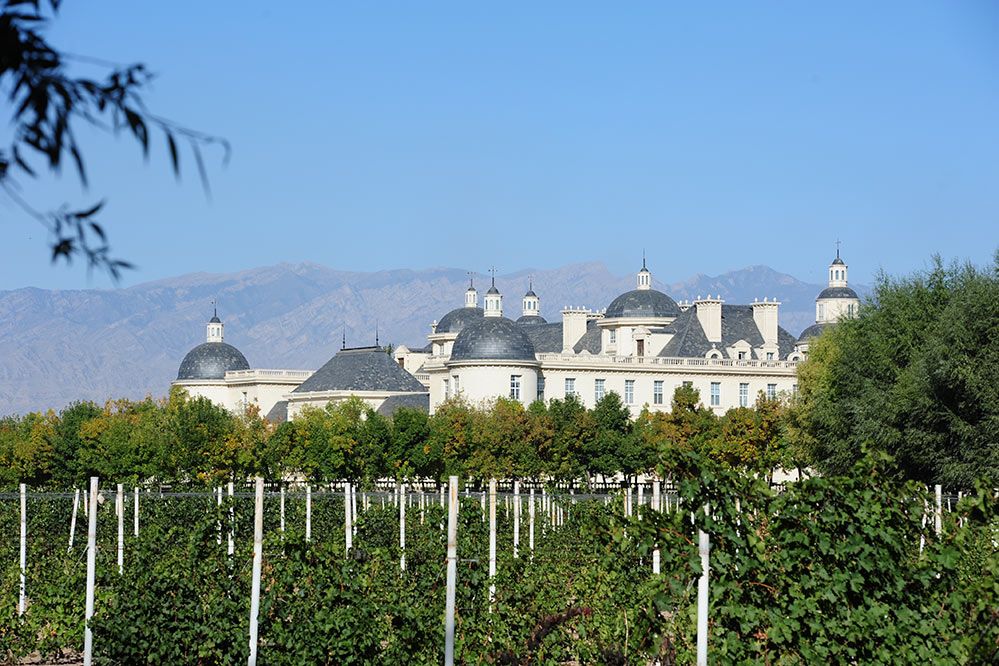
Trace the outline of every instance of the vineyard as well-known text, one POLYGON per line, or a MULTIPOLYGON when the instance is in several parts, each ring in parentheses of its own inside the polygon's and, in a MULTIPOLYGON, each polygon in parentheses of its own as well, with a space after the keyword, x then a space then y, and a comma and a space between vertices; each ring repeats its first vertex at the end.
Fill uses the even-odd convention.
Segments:
MULTIPOLYGON (((999 646, 999 521, 992 489, 938 497, 924 486, 886 479, 872 466, 845 477, 808 479, 777 492, 752 476, 698 462, 657 493, 653 483, 605 494, 574 492, 524 481, 502 483, 494 496, 486 484, 462 483, 457 521, 454 655, 456 664, 685 664, 696 662, 698 581, 702 579, 699 532, 710 542, 707 596, 707 646, 710 663, 995 663, 999 646), (495 512, 495 560, 490 562, 491 513, 495 512)), ((445 658, 448 509, 441 490, 435 485, 358 488, 351 496, 338 484, 269 487, 264 500, 256 656, 260 664, 442 664, 445 658)), ((94 663, 244 664, 250 658, 255 499, 252 486, 237 486, 231 496, 214 488, 126 488, 119 501, 116 486, 102 481, 96 519, 95 601, 91 627, 94 663)), ((69 544, 75 493, 30 491, 25 496, 24 608, 21 614, 20 493, 0 495, 2 578, 0 582, 0 660, 79 658, 84 647, 87 577, 87 517, 80 492, 72 548, 69 544)))

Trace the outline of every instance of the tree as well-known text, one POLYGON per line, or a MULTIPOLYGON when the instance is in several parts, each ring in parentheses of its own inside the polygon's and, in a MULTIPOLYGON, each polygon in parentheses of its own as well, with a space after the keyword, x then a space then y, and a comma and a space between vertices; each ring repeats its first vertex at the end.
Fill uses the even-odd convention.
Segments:
POLYGON ((861 308, 859 316, 824 332, 810 348, 808 360, 799 368, 799 436, 809 447, 820 471, 843 474, 869 449, 884 451, 895 458, 899 475, 927 482, 967 488, 978 478, 994 485, 999 478, 999 335, 999 251, 988 271, 968 265, 945 267, 937 256, 931 270, 898 279, 880 275, 872 299, 861 308))
POLYGON ((9 91, 12 132, 11 144, 0 151, 0 187, 17 204, 51 233, 52 261, 83 256, 90 267, 104 268, 115 281, 131 263, 112 257, 105 232, 95 218, 105 202, 101 201, 83 210, 72 210, 65 205, 55 211, 41 212, 19 196, 17 176, 36 178, 39 168, 32 158, 39 159, 50 172, 58 174, 66 161, 71 161, 83 186, 87 185, 85 162, 75 133, 81 123, 116 134, 129 133, 147 157, 152 133, 157 130, 165 140, 175 176, 181 175, 178 141, 190 147, 206 191, 208 180, 200 148, 210 144, 223 145, 228 160, 229 145, 223 140, 189 129, 151 112, 140 97, 154 76, 141 64, 121 66, 63 52, 47 42, 41 32, 57 14, 62 0, 0 0, 0 89, 9 91), (74 61, 100 65, 109 71, 102 80, 74 77, 67 71, 74 61))

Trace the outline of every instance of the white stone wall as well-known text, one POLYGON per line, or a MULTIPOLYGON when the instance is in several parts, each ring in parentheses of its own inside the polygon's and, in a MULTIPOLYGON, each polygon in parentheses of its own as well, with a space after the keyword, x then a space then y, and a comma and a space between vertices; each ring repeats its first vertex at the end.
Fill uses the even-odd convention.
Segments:
MULTIPOLYGON (((478 404, 490 401, 497 397, 510 397, 511 375, 520 375, 520 400, 526 407, 537 398, 537 367, 512 364, 498 364, 453 366, 448 369, 447 375, 441 374, 441 378, 447 377, 450 382, 452 396, 454 393, 454 381, 457 376, 460 395, 471 404, 478 404)), ((431 412, 440 401, 435 401, 432 392, 431 399, 431 412)))

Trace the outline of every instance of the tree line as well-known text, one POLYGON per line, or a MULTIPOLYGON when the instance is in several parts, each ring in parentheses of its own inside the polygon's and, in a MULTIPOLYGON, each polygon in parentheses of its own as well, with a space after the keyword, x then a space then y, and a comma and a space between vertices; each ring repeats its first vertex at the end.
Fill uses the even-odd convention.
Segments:
POLYGON ((568 483, 583 483, 600 475, 633 475, 649 471, 682 453, 696 451, 727 465, 769 474, 776 466, 794 464, 783 436, 787 404, 761 395, 754 407, 734 409, 719 417, 702 404, 696 388, 679 387, 673 397, 670 413, 643 410, 635 419, 616 393, 609 393, 590 410, 575 397, 528 405, 502 397, 478 407, 457 398, 447 401, 431 416, 417 409, 401 408, 388 418, 355 399, 304 410, 294 421, 270 424, 253 407, 246 414, 235 414, 201 397, 191 398, 179 387, 162 400, 78 402, 59 412, 33 413, 0 419, 0 485, 25 482, 34 486, 67 487, 83 483, 88 476, 141 482, 210 483, 259 475, 269 478, 305 478, 316 482, 347 479, 366 483, 380 478, 443 478, 452 473, 468 478, 545 478, 568 483))

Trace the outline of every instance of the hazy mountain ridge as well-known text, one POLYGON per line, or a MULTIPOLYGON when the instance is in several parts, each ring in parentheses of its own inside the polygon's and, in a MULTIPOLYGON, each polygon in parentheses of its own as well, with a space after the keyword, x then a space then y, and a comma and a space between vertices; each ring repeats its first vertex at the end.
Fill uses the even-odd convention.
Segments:
MULTIPOLYGON (((211 300, 216 297, 226 328, 226 340, 241 349, 253 368, 317 368, 339 349, 344 332, 348 346, 374 344, 376 325, 380 342, 423 346, 431 322, 462 303, 469 279, 465 270, 452 268, 398 269, 369 273, 341 271, 311 263, 277 265, 224 274, 198 273, 158 280, 119 290, 48 290, 28 288, 0 292, 0 415, 37 409, 60 408, 75 400, 164 395, 186 351, 204 340, 204 326, 211 313, 211 300)), ((518 317, 530 275, 542 302, 542 315, 556 322, 564 305, 581 305, 601 310, 617 295, 634 287, 634 275, 615 276, 600 262, 588 262, 547 270, 524 269, 497 278, 507 316, 518 317)), ((782 302, 781 324, 795 335, 814 320, 814 298, 824 285, 808 284, 764 266, 754 266, 715 276, 698 275, 672 284, 655 281, 654 286, 679 300, 719 293, 729 303, 749 303, 755 298, 776 297, 782 302)), ((475 275, 480 297, 488 286, 488 277, 475 275)))

